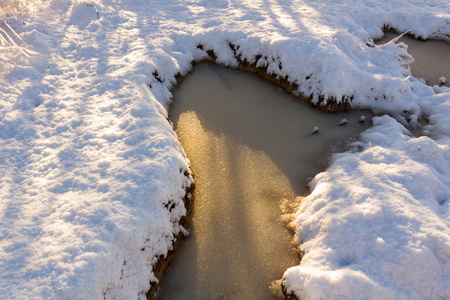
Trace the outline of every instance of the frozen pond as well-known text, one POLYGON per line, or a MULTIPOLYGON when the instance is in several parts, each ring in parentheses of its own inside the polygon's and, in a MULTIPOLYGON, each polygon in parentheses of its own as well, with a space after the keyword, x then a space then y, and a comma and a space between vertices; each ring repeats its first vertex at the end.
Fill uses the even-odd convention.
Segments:
POLYGON ((325 163, 324 156, 336 142, 350 138, 369 126, 370 116, 366 112, 356 111, 349 113, 325 113, 315 109, 272 84, 254 75, 202 62, 178 86, 174 93, 174 103, 171 108, 170 116, 178 136, 191 162, 191 167, 195 175, 196 189, 190 237, 183 241, 162 283, 159 299, 271 299, 279 297, 280 286, 274 282, 280 279, 287 268, 298 264, 299 258, 292 243, 293 236, 282 219, 282 204, 295 202, 298 195, 305 195, 308 191, 306 185, 308 178, 323 170, 325 163), (349 124, 341 126, 337 124, 345 117, 349 124), (311 133, 315 125, 321 129, 317 135, 311 133), (360 116, 367 115, 366 123, 359 123, 360 116))
MULTIPOLYGON (((450 79, 450 43, 442 40, 428 40, 424 41, 412 38, 412 37, 405 35, 399 41, 408 45, 408 53, 414 57, 415 61, 410 66, 412 75, 417 78, 425 79, 427 84, 432 86, 439 84, 439 78, 443 76, 449 81, 450 79)), ((386 43, 399 35, 399 34, 391 32, 386 32, 384 37, 381 40, 375 41, 379 44, 386 43)), ((445 86, 449 86, 448 81, 445 86)))

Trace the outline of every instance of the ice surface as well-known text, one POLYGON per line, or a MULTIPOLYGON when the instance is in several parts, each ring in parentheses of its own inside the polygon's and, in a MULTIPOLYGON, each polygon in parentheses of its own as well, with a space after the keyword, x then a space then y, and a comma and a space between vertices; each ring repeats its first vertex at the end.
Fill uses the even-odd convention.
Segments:
POLYGON ((412 74, 417 80, 421 80, 431 86, 441 84, 439 78, 443 76, 450 76, 450 61, 449 57, 450 49, 450 42, 442 40, 422 40, 416 39, 406 34, 406 32, 400 35, 397 33, 388 31, 385 34, 382 39, 376 41, 377 44, 382 44, 392 42, 392 40, 396 40, 399 44, 404 43, 407 47, 408 52, 413 56, 414 61, 408 65, 412 74))
POLYGON ((34 3, 33 7, 15 15, 1 7, 2 28, 18 45, 1 48, 0 109, 0 292, 3 298, 89 299, 112 298, 130 299, 143 298, 155 278, 151 269, 160 255, 165 255, 171 247, 173 236, 181 230, 176 224, 185 213, 182 197, 193 179, 184 175, 188 162, 166 117, 176 74, 187 75, 192 61, 207 58, 207 49, 215 52, 218 63, 237 67, 237 56, 299 85, 299 92, 312 97, 316 103, 324 99, 352 99, 352 107, 365 107, 396 114, 404 123, 425 118, 428 122, 423 131, 428 137, 414 138, 392 118, 382 117, 355 148, 362 152, 339 154, 328 171, 317 176, 311 185, 313 190, 298 212, 297 229, 305 255, 301 266, 287 271, 285 275, 288 290, 302 297, 321 298, 358 297, 423 298, 449 298, 449 199, 450 92, 447 87, 430 87, 411 76, 407 66, 411 59, 403 44, 394 42, 375 47, 371 39, 382 37, 384 26, 422 38, 448 39, 450 32, 450 4, 439 0, 388 1, 384 0, 320 1, 167 1, 54 0, 34 3))

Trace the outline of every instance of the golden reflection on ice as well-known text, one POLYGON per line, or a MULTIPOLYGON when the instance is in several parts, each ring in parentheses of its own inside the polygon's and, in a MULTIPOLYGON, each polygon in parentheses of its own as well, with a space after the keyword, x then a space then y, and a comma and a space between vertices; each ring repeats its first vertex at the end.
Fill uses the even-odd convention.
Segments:
MULTIPOLYGON (((223 282, 224 291, 238 291, 243 296, 239 287, 227 286, 222 277, 234 278, 230 281, 249 287, 253 285, 248 281, 258 277, 265 277, 268 284, 277 278, 269 278, 267 268, 281 276, 285 268, 296 263, 297 259, 294 249, 279 249, 292 247, 290 242, 292 237, 282 223, 280 206, 283 198, 295 199, 295 195, 290 186, 289 180, 285 176, 266 154, 237 143, 223 134, 218 136, 203 129, 195 112, 190 111, 181 114, 178 123, 178 128, 184 128, 178 134, 194 169, 196 185, 196 197, 194 223, 197 240, 197 285, 204 288, 223 282), (279 256, 282 251, 292 255, 279 256), (196 143, 189 143, 190 140, 196 140, 196 143), (217 259, 225 255, 226 259, 217 259)), ((252 291, 246 296, 257 295, 260 291, 252 291)))

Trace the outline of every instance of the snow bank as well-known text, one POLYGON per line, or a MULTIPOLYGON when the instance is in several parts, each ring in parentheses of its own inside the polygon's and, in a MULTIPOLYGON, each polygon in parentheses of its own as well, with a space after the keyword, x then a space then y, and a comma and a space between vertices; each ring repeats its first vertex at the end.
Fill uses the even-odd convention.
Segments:
POLYGON ((450 146, 424 136, 416 138, 407 135, 407 130, 395 120, 387 116, 374 118, 374 126, 361 135, 362 141, 352 145, 358 152, 351 152, 335 155, 333 165, 324 173, 318 174, 311 183, 314 192, 303 200, 296 217, 296 224, 301 245, 301 251, 305 253, 300 266, 289 269, 285 274, 287 288, 303 299, 360 298, 381 299, 447 299, 450 295, 449 277, 450 263, 450 222, 448 201, 450 197, 450 146))
MULTIPOLYGON (((148 85, 154 69, 143 48, 147 42, 124 29, 98 26, 97 12, 103 8, 78 2, 66 7, 60 2, 61 14, 69 25, 59 22, 57 13, 51 18, 25 19, 25 25, 11 20, 28 44, 39 52, 14 68, 1 87, 2 97, 0 132, 1 215, 0 224, 0 298, 85 299, 115 298, 128 299, 143 297, 156 279, 152 273, 152 267, 160 256, 164 256, 171 248, 174 237, 181 229, 177 223, 186 212, 183 201, 185 190, 192 183, 192 177, 183 175, 188 169, 188 162, 166 117, 167 112, 150 91, 148 85)), ((117 15, 114 24, 127 23, 128 18, 117 15)), ((168 95, 167 88, 158 88, 168 95)))
POLYGON ((237 67, 238 58, 265 67, 270 72, 297 84, 301 93, 312 97, 313 101, 351 101, 352 107, 365 107, 404 115, 406 122, 426 115, 430 121, 425 133, 434 139, 408 137, 398 124, 386 117, 378 120, 374 129, 364 135, 363 152, 339 155, 330 170, 315 178, 315 188, 298 213, 299 233, 306 253, 301 267, 288 270, 285 282, 290 291, 315 298, 349 296, 347 287, 359 282, 361 294, 436 297, 448 295, 448 288, 443 283, 448 277, 448 252, 443 245, 448 245, 448 172, 449 114, 448 88, 428 87, 411 77, 405 64, 411 60, 403 45, 395 43, 375 46, 371 39, 381 36, 384 25, 401 32, 408 30, 417 37, 450 39, 450 6, 442 1, 283 1, 169 1, 53 0, 34 3, 33 9, 20 14, 3 13, 1 27, 25 52, 17 48, 3 60, 0 84, 0 293, 3 298, 51 298, 56 299, 144 298, 151 281, 156 282, 152 269, 159 256, 167 254, 177 233, 183 230, 176 224, 185 213, 182 197, 193 179, 185 174, 189 164, 166 117, 176 74, 187 75, 192 61, 206 58, 208 49, 215 52, 219 63, 237 67), (359 171, 359 183, 368 183, 360 192, 352 178, 351 169, 359 171), (375 231, 381 219, 394 227, 387 233, 375 231), (346 187, 348 194, 362 194, 346 202, 338 189, 346 187), (357 231, 349 225, 351 218, 361 223, 357 231), (307 226, 306 221, 319 220, 324 226, 307 226), (368 211, 356 209, 367 201, 368 211), (427 259, 418 265, 414 258, 427 259), (409 291, 404 290, 407 284, 415 286, 409 291), (380 181, 374 182, 373 174, 379 175, 380 181), (355 185, 341 185, 341 179, 355 185))

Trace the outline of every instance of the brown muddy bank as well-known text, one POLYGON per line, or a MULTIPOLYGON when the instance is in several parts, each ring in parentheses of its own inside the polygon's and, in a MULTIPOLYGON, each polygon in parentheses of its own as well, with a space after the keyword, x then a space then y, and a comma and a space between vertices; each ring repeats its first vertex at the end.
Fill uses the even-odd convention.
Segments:
MULTIPOLYGON (((176 251, 179 247, 180 243, 185 236, 182 232, 179 232, 177 236, 176 236, 172 245, 172 250, 169 251, 166 256, 160 256, 152 270, 154 274, 154 276, 158 279, 158 283, 154 282, 151 282, 151 286, 149 291, 147 293, 147 299, 152 300, 156 299, 156 295, 159 287, 159 284, 164 273, 167 268, 171 263, 176 251)), ((186 209, 186 215, 181 218, 178 224, 184 228, 188 228, 191 220, 192 209, 193 210, 192 206, 194 198, 195 183, 192 183, 191 186, 185 189, 185 195, 183 198, 183 202, 186 209)), ((189 175, 187 171, 184 174, 187 178, 189 175)), ((192 171, 190 176, 193 176, 192 171)))
MULTIPOLYGON (((238 62, 237 68, 243 71, 253 73, 264 79, 274 83, 302 101, 306 102, 321 110, 329 112, 346 111, 351 110, 351 101, 353 97, 351 95, 345 96, 338 102, 336 98, 330 98, 326 99, 322 96, 319 96, 319 103, 314 105, 312 96, 298 95, 298 84, 290 81, 288 77, 281 77, 275 74, 268 72, 268 66, 262 67, 257 66, 258 60, 263 57, 260 55, 256 56, 255 62, 251 63, 237 55, 237 51, 238 47, 230 43, 229 46, 234 53, 234 56, 238 62)), ((213 50, 207 50, 206 53, 208 54, 209 58, 202 61, 210 61, 216 64, 217 57, 213 50)), ((203 50, 203 45, 199 45, 198 48, 203 50)), ((183 78, 179 74, 177 78, 183 78)), ((280 62, 280 71, 282 67, 280 62)), ((197 62, 193 62, 194 65, 197 62)))

